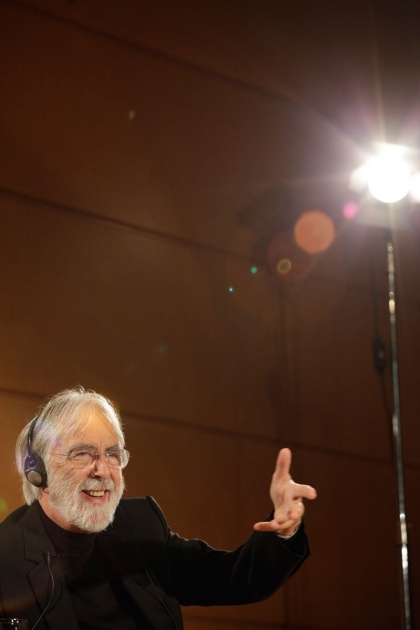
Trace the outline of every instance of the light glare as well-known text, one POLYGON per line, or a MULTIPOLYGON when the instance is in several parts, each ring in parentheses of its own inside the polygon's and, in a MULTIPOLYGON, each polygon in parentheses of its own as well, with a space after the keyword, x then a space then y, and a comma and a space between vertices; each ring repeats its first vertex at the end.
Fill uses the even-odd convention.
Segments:
POLYGON ((391 203, 396 202, 402 199, 409 193, 412 182, 412 174, 409 166, 403 158, 400 147, 385 147, 377 157, 372 159, 367 165, 367 178, 369 190, 373 197, 384 203, 391 203))
POLYGON ((417 173, 412 177, 411 195, 414 201, 419 202, 420 202, 420 173, 417 173))

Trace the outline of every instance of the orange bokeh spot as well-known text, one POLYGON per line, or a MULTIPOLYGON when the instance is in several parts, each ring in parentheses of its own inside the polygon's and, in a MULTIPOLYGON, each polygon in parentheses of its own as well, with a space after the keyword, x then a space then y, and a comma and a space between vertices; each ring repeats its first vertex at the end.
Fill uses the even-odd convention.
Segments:
POLYGON ((294 233, 295 239, 300 248, 306 252, 312 254, 316 254, 326 250, 331 244, 335 237, 335 229, 334 224, 330 217, 321 211, 317 210, 313 210, 303 213, 295 224, 294 233))

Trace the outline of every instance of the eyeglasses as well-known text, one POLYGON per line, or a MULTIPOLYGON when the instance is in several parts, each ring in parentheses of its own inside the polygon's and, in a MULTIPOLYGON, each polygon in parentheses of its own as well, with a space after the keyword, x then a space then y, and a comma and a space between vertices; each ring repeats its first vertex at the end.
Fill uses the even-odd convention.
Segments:
MULTIPOLYGON (((72 465, 80 468, 90 466, 101 458, 101 454, 97 452, 92 448, 82 447, 84 448, 75 448, 65 455, 66 459, 70 461, 72 465)), ((128 463, 130 456, 129 451, 122 448, 117 447, 106 450, 103 455, 107 464, 110 468, 124 468, 128 463)))

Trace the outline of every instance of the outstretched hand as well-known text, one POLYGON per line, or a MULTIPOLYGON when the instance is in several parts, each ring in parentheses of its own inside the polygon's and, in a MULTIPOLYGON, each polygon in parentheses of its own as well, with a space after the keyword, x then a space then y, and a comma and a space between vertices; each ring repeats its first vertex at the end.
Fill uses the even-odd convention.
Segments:
POLYGON ((282 448, 279 453, 274 471, 270 488, 270 496, 274 506, 274 516, 273 520, 266 522, 259 522, 254 525, 254 530, 261 531, 275 532, 282 536, 288 536, 292 535, 300 524, 304 513, 303 499, 315 499, 317 495, 315 489, 308 485, 297 484, 291 479, 290 470, 292 455, 290 449, 282 448))

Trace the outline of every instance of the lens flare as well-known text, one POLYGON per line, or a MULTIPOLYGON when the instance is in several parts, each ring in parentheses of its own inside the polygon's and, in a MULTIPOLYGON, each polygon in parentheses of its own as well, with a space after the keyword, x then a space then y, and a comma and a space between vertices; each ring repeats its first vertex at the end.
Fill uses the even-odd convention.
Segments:
POLYGON ((319 210, 312 210, 304 213, 298 220, 295 225, 294 234, 296 242, 303 251, 312 254, 316 254, 325 251, 332 243, 335 237, 335 230, 333 222, 329 216, 319 210))
POLYGON ((278 262, 276 266, 276 269, 279 275, 284 275, 290 272, 292 268, 292 262, 287 258, 283 258, 278 261, 278 262))
POLYGON ((344 205, 342 213, 344 217, 349 220, 355 219, 359 212, 359 208, 357 204, 354 202, 348 202, 344 205))
POLYGON ((298 280, 302 280, 311 270, 315 262, 315 257, 308 254, 298 247, 295 241, 293 231, 279 232, 272 240, 267 251, 267 259, 270 269, 276 277, 287 283, 290 283, 298 280))

